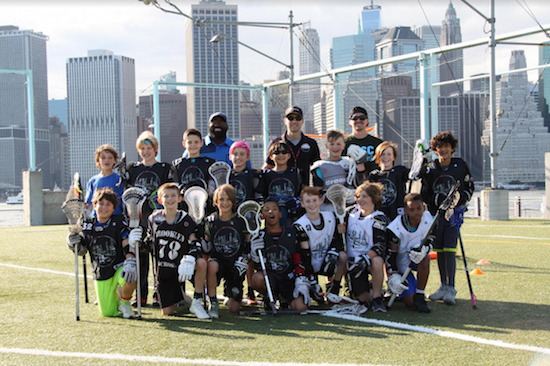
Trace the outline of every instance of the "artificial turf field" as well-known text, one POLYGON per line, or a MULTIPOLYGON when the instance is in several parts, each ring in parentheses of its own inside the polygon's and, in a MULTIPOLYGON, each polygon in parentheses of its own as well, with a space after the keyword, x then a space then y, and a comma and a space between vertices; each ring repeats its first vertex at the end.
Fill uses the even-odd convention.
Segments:
MULTIPOLYGON (((143 321, 101 317, 94 305, 95 294, 90 278, 90 303, 84 303, 83 286, 81 281, 80 322, 75 321, 74 255, 65 247, 66 226, 0 228, 0 365, 68 365, 177 364, 248 365, 286 364, 457 365, 550 365, 550 224, 542 220, 513 220, 505 222, 483 222, 477 219, 466 219, 462 232, 470 271, 479 268, 486 274, 471 277, 478 303, 477 310, 472 310, 462 258, 457 257, 457 306, 429 302, 433 313, 421 314, 406 308, 398 301, 388 313, 368 312, 361 317, 342 319, 318 315, 292 315, 245 317, 232 315, 221 305, 219 320, 199 320, 188 314, 176 317, 163 317, 158 309, 143 308, 143 321), (491 265, 475 265, 481 259, 489 260, 491 265)), ((432 270, 427 292, 432 292, 439 286, 437 264, 432 260, 432 270)))

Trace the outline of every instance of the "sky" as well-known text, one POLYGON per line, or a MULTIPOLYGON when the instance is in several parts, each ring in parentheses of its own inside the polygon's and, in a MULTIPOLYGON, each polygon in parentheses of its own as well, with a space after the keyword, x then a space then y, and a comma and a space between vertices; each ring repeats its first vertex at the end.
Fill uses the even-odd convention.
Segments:
MULTIPOLYGON (((177 71, 178 81, 186 81, 185 36, 188 21, 182 16, 164 13, 151 5, 147 6, 137 0, 65 0, 61 1, 18 0, 0 2, 0 25, 15 25, 24 30, 30 29, 47 35, 49 99, 66 99, 66 86, 65 63, 68 58, 86 56, 89 49, 104 49, 135 59, 137 95, 151 95, 153 82, 170 71, 177 71)), ((371 1, 343 0, 336 1, 318 0, 227 0, 226 4, 237 4, 239 21, 287 22, 291 9, 296 23, 310 22, 310 26, 318 31, 321 43, 321 58, 324 67, 328 68, 328 55, 333 37, 356 34, 361 9, 371 1)), ((384 27, 404 26, 441 25, 449 2, 445 0, 376 0, 373 4, 382 6, 382 23, 384 27)), ((496 0, 496 35, 538 26, 525 9, 530 9, 540 24, 550 26, 550 13, 544 0, 496 0)), ((239 27, 239 40, 285 63, 289 63, 289 30, 239 27)), ((239 46, 240 79, 254 85, 273 78, 283 67, 267 58, 239 46)), ((481 17, 459 0, 452 0, 461 24, 463 41, 489 38, 489 26, 481 17)), ((490 53, 487 46, 464 50, 465 76, 490 71, 490 53)), ((498 45, 497 50, 497 72, 507 71, 511 49, 525 49, 528 68, 538 64, 538 46, 498 45)), ((469 0, 483 14, 490 16, 490 0, 469 0)), ((172 0, 183 12, 190 13, 191 4, 196 4, 200 0, 172 0)), ((543 42, 550 41, 544 34, 517 39, 521 42, 543 42)), ((294 38, 295 63, 298 64, 298 38, 294 38)), ((537 80, 537 71, 529 73, 530 80, 537 80)), ((168 8, 164 0, 157 0, 168 8)))

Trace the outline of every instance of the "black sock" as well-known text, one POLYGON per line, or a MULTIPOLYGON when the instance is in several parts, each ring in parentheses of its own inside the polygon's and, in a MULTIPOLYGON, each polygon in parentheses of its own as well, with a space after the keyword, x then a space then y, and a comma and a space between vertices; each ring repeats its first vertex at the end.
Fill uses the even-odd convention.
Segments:
POLYGON ((194 292, 194 299, 202 299, 203 297, 203 293, 194 292))
POLYGON ((444 252, 444 257, 446 269, 447 285, 448 285, 454 288, 455 284, 456 261, 456 253, 454 252, 444 252))

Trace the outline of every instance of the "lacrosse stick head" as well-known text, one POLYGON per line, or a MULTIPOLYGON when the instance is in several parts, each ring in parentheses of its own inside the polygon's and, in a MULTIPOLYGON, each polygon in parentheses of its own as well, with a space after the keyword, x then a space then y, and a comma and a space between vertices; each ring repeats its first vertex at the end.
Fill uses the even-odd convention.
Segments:
POLYGON ((460 194, 459 189, 460 185, 460 181, 456 181, 454 185, 451 189, 446 197, 439 207, 439 210, 445 212, 444 219, 448 221, 454 213, 455 206, 456 207, 460 199, 460 194))
POLYGON ((252 200, 248 200, 241 203, 237 209, 237 213, 245 222, 246 227, 248 232, 253 236, 257 234, 260 230, 260 213, 261 207, 259 203, 252 200))
POLYGON ((188 207, 188 213, 193 220, 198 224, 202 221, 205 215, 206 204, 208 199, 208 195, 207 191, 203 188, 198 186, 193 186, 186 189, 184 195, 184 200, 188 207))
POLYGON ((346 207, 346 199, 348 195, 348 189, 344 186, 340 184, 335 184, 326 189, 325 197, 330 201, 333 206, 336 215, 341 224, 345 215, 346 207))
POLYGON ((119 160, 115 165, 113 169, 120 177, 125 177, 127 172, 126 155, 126 154, 127 153, 123 152, 119 160))
POLYGON ((231 171, 231 166, 226 163, 221 161, 217 161, 210 166, 208 170, 210 174, 213 178, 215 182, 217 188, 224 184, 229 184, 229 182, 231 171))
POLYGON ((139 187, 130 187, 124 191, 122 197, 122 201, 126 208, 127 213, 130 220, 129 224, 130 228, 135 228, 139 226, 140 217, 142 209, 143 204, 148 196, 146 191, 139 187))
POLYGON ((61 208, 68 220, 69 226, 69 230, 74 233, 82 232, 81 224, 85 214, 87 206, 84 200, 83 190, 81 190, 80 177, 78 172, 76 172, 73 177, 73 181, 69 190, 67 194, 66 199, 61 208))

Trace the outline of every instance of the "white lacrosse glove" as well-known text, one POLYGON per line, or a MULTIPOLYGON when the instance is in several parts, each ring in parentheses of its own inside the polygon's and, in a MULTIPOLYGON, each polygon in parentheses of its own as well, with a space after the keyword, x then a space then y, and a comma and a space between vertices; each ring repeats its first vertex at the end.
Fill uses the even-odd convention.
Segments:
POLYGON ((356 257, 354 262, 349 268, 348 273, 355 278, 359 278, 361 275, 365 270, 366 269, 371 266, 371 261, 370 257, 366 254, 363 254, 357 257, 356 257))
POLYGON ((243 256, 239 256, 237 260, 235 261, 234 266, 236 271, 238 275, 238 277, 242 277, 245 275, 248 268, 248 264, 249 260, 247 256, 243 256))
POLYGON ((123 266, 122 275, 126 283, 136 282, 137 280, 137 265, 136 258, 134 257, 128 257, 124 262, 123 266))
POLYGON ((129 244, 131 248, 135 248, 137 243, 141 241, 143 232, 143 228, 139 226, 139 227, 132 229, 129 234, 128 241, 129 239, 129 244))
POLYGON ((425 153, 426 152, 430 149, 430 147, 429 142, 424 139, 418 139, 415 143, 415 148, 420 149, 425 153))
POLYGON ((260 259, 259 258, 258 251, 264 249, 265 245, 263 238, 258 234, 258 235, 253 236, 250 243, 251 247, 251 257, 254 262, 259 263, 260 259))
POLYGON ((309 306, 311 302, 310 291, 310 283, 306 276, 298 276, 295 280, 295 285, 293 293, 293 298, 297 298, 302 295, 304 299, 304 303, 308 306, 309 306))
POLYGON ((180 282, 183 282, 187 280, 191 280, 195 270, 196 258, 193 256, 189 255, 185 255, 182 259, 179 266, 178 267, 178 278, 180 282))
POLYGON ((389 288, 392 293, 398 296, 405 291, 409 289, 409 287, 401 282, 401 275, 397 273, 394 273, 389 277, 387 282, 389 288))
POLYGON ((366 163, 368 159, 367 152, 360 147, 360 146, 354 144, 350 144, 347 150, 347 156, 351 158, 358 164, 366 163))
POLYGON ((81 246, 82 236, 78 233, 69 233, 66 240, 66 244, 69 249, 73 252, 76 245, 78 245, 78 255, 83 256, 87 253, 87 249, 82 244, 81 246))
POLYGON ((413 263, 418 264, 419 264, 432 249, 432 244, 428 242, 429 243, 423 244, 419 246, 411 249, 409 253, 409 258, 413 263))

